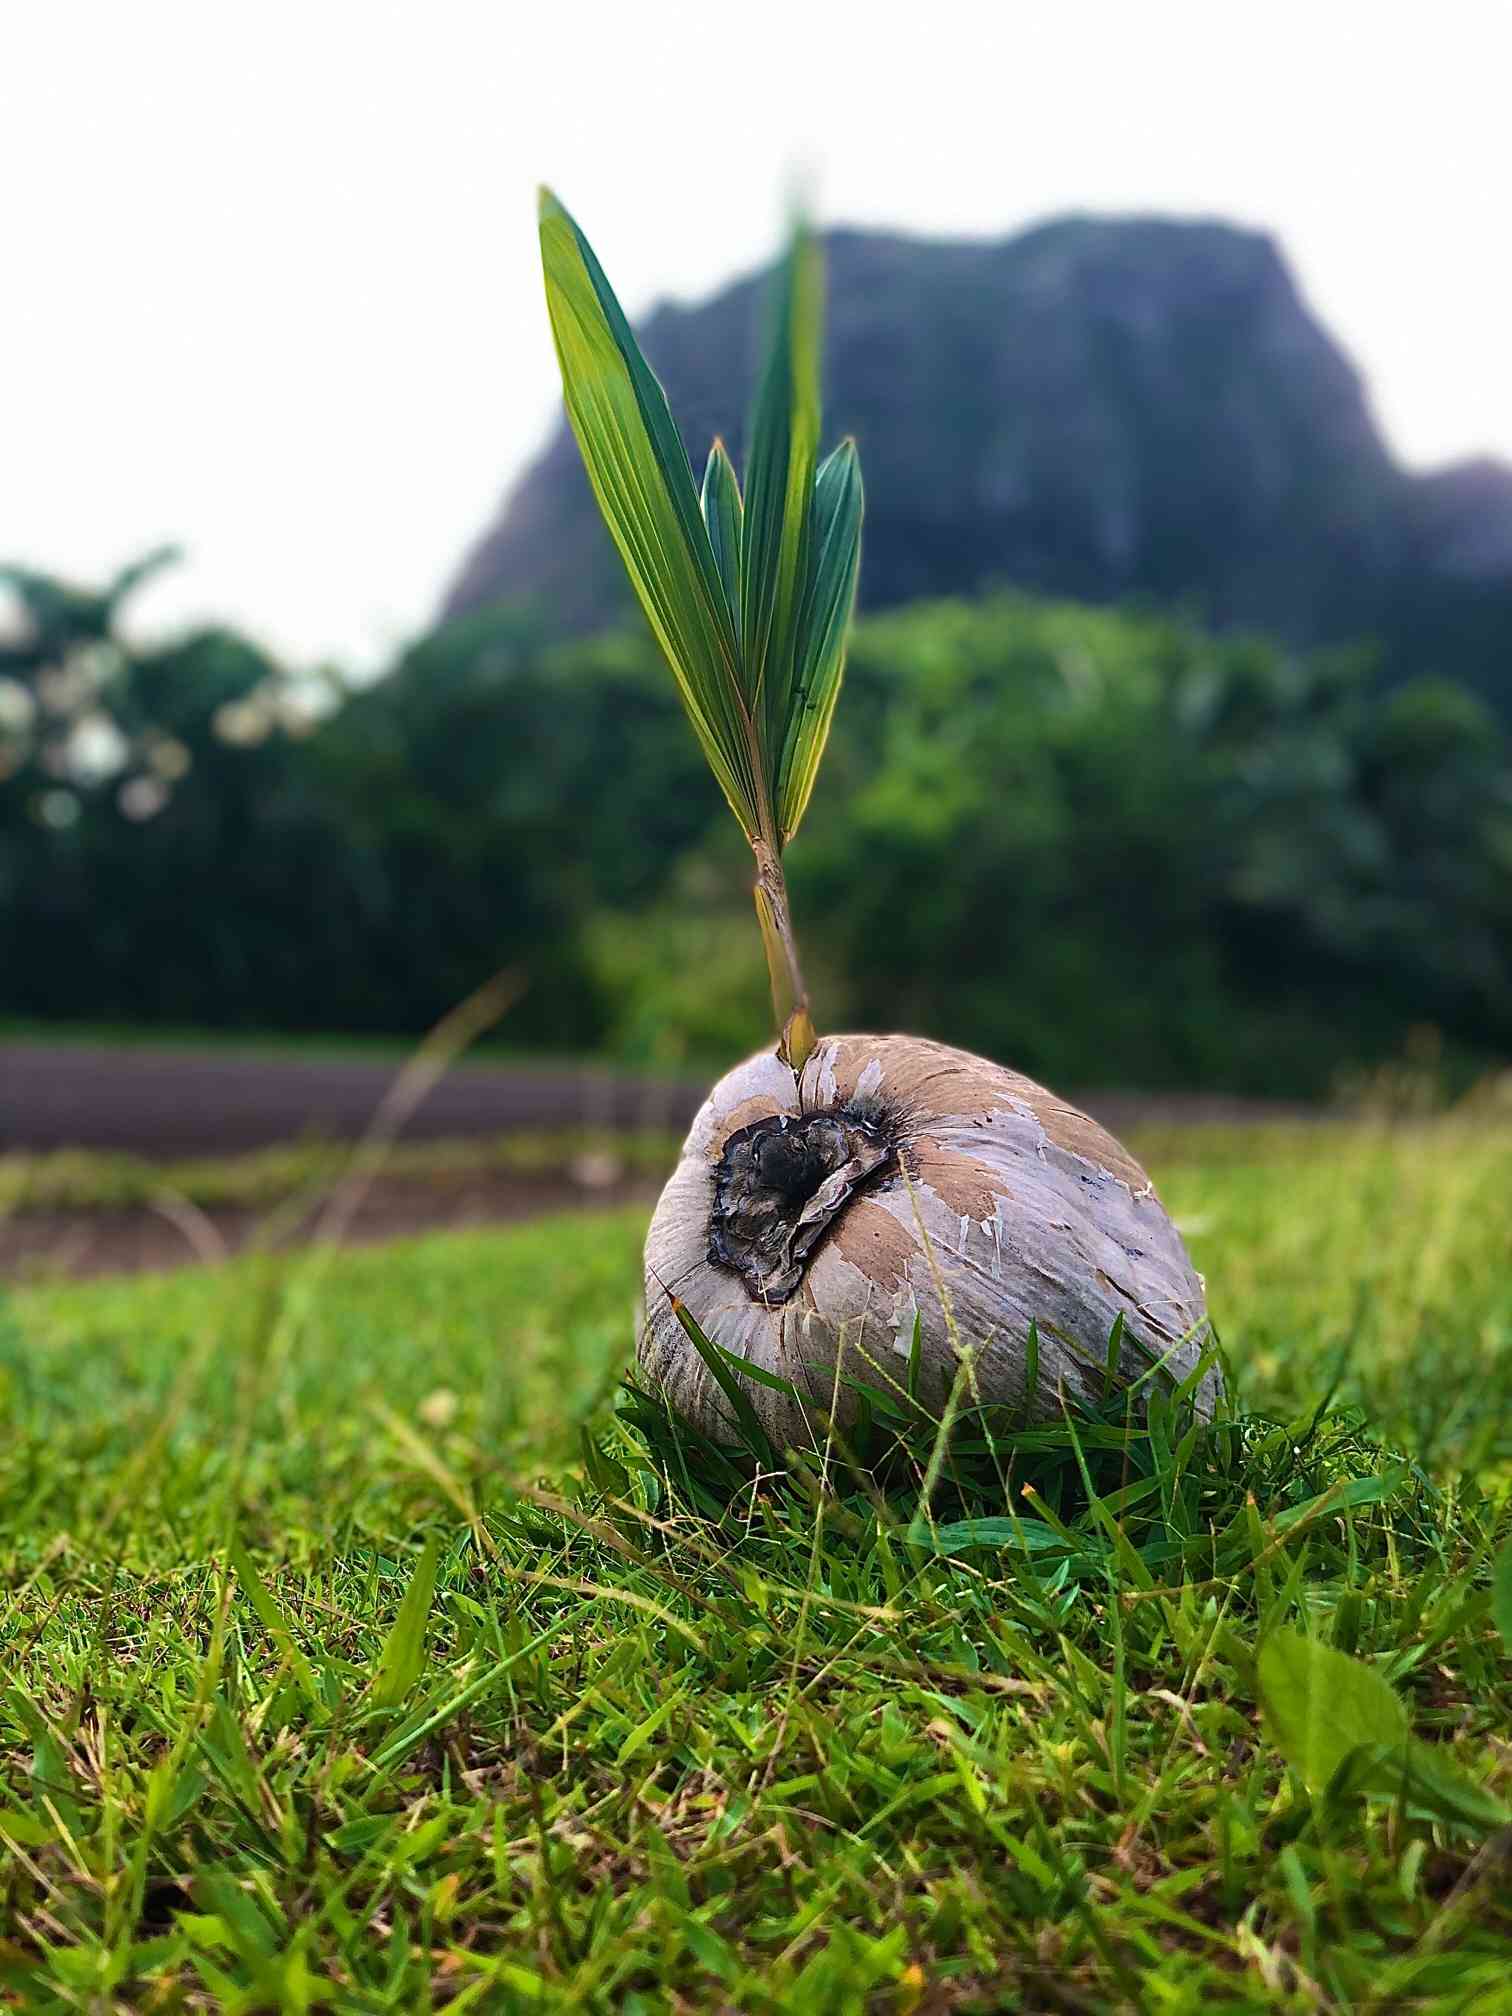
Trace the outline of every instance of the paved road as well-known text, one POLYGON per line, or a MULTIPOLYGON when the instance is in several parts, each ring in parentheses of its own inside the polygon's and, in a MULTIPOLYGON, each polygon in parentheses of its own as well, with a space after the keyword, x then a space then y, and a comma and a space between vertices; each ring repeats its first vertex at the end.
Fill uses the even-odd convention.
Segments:
MULTIPOLYGON (((397 1073, 393 1063, 294 1055, 0 1042, 0 1151, 90 1147, 158 1157, 185 1157, 242 1151, 311 1135, 348 1140, 361 1134, 397 1073)), ((632 1079, 596 1067, 576 1069, 459 1065, 427 1094, 404 1129, 406 1139, 470 1138, 530 1128, 682 1130, 707 1088, 672 1081, 632 1079)))
MULTIPOLYGON (((308 1055, 0 1042, 0 1151, 90 1147, 164 1158, 231 1153, 309 1136, 351 1140, 363 1131, 396 1073, 396 1064, 308 1055)), ((605 1069, 464 1064, 451 1071, 424 1099, 403 1131, 410 1140, 474 1137, 525 1129, 648 1129, 681 1132, 708 1088, 688 1082, 626 1078, 605 1069)), ((1189 1125, 1304 1117, 1307 1109, 1201 1096, 1092 1093, 1080 1102, 1115 1133, 1161 1122, 1189 1125)))

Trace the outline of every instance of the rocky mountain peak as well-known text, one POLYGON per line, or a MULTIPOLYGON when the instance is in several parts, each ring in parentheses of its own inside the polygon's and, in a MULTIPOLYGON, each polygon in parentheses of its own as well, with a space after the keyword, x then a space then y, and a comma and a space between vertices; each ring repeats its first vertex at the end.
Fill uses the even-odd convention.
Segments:
MULTIPOLYGON (((870 608, 1006 583, 1093 600, 1135 595, 1182 601, 1216 624, 1256 626, 1300 642, 1389 631, 1413 577, 1489 580, 1512 593, 1512 470, 1491 462, 1415 478, 1393 462, 1354 366, 1308 309, 1278 248, 1269 236, 1216 221, 1065 216, 997 241, 948 241, 844 228, 827 233, 826 445, 848 432, 858 437, 868 490, 861 601, 870 608)), ((467 559, 444 605, 450 616, 495 599, 529 598, 565 633, 601 626, 625 610, 628 592, 563 422, 467 559)), ((761 333, 761 276, 745 276, 701 304, 659 306, 638 331, 670 399, 696 471, 718 432, 739 464, 761 333)))

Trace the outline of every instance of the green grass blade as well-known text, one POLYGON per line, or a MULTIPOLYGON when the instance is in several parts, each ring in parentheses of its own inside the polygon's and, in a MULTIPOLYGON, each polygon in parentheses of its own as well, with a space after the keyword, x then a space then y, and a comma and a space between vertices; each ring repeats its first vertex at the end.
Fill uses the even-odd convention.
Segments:
POLYGON ((686 456, 662 388, 647 366, 616 298, 583 233, 549 191, 541 191, 540 236, 549 315, 563 380, 566 407, 594 492, 642 606, 671 667, 696 735, 732 808, 749 834, 757 828, 758 786, 740 695, 740 646, 686 456))
POLYGON ((319 1704, 321 1698, 315 1675, 309 1662, 294 1640, 290 1625, 239 1540, 233 1535, 227 1546, 228 1561, 254 1612, 292 1671, 301 1690, 312 1704, 319 1704))
POLYGON ((1342 1800, 1359 1793, 1371 1794, 1428 1814, 1441 1823, 1482 1834, 1505 1828, 1512 1819, 1512 1811, 1496 1795, 1457 1766, 1452 1755, 1412 1735, 1403 1742, 1359 1747, 1347 1757, 1329 1788, 1332 1796, 1342 1800))
POLYGON ((920 1381, 921 1377, 923 1324, 922 1313, 916 1308, 911 1332, 907 1366, 906 1390, 909 1401, 917 1406, 920 1400, 920 1381))
POLYGON ((778 828, 784 844, 797 830, 810 799, 841 687, 847 636, 857 586, 864 498, 856 444, 848 440, 820 465, 815 487, 807 583, 800 625, 797 674, 790 700, 778 777, 778 828))
POLYGON ((1492 1614, 1507 1653, 1512 1657, 1512 1539, 1503 1545, 1494 1561, 1492 1614))
POLYGON ((382 1649, 373 1688, 373 1701, 380 1706, 396 1706, 418 1681, 424 1669, 426 1630, 433 1601, 439 1551, 439 1540, 433 1535, 428 1541, 399 1606, 398 1614, 382 1649))
POLYGON ((819 355, 822 315, 822 279, 818 250, 801 224, 777 273, 767 354, 752 415, 745 492, 745 520, 741 573, 743 672, 746 703, 757 715, 772 785, 795 678, 796 646, 807 579, 809 527, 819 431, 819 355))
POLYGON ((730 1355, 714 1345, 679 1297, 671 1294, 670 1299, 675 1317, 730 1404, 741 1432, 751 1453, 771 1471, 776 1472, 779 1468, 776 1452, 748 1399, 741 1389, 730 1355))
POLYGON ((743 530, 743 506, 735 471, 722 441, 716 438, 708 457, 701 498, 701 507, 718 571, 722 580, 733 626, 738 633, 740 605, 740 560, 743 530))

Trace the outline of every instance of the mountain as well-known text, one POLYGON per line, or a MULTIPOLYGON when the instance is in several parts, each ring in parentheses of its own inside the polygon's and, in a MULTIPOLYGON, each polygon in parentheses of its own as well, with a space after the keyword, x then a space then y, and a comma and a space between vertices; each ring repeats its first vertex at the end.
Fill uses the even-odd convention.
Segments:
MULTIPOLYGON (((1307 308, 1273 240, 1217 222, 1067 217, 997 242, 951 242, 841 229, 827 235, 826 441, 856 435, 868 489, 861 603, 870 608, 1005 583, 1094 601, 1128 597, 1184 602, 1217 626, 1257 626, 1300 644, 1373 635, 1397 670, 1450 670, 1512 701, 1512 467, 1485 460, 1417 476, 1393 461, 1354 366, 1307 308)), ((531 599, 565 632, 602 626, 624 610, 629 594, 563 421, 467 559, 443 606, 448 617, 497 599, 531 599)), ((753 275, 695 306, 662 305, 639 330, 699 473, 712 436, 722 433, 738 464, 762 327, 762 278, 753 275)))

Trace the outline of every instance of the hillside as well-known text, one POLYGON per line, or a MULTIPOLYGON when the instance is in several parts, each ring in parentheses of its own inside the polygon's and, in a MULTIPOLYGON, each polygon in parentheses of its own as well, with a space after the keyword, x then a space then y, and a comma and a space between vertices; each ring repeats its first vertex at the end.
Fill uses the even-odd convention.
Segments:
MULTIPOLYGON (((1183 601, 1219 627, 1256 626, 1301 644, 1373 634, 1400 670, 1450 670, 1497 697, 1512 696, 1501 639, 1512 631, 1512 469, 1487 460, 1416 476, 1395 464, 1354 366, 1308 310, 1278 249, 1267 237, 1214 222, 1066 218, 997 242, 947 242, 845 230, 828 234, 827 437, 858 436, 869 489, 862 604, 875 608, 1007 582, 1074 598, 1183 601)), ((624 608, 625 587, 563 423, 468 557, 444 605, 451 616, 500 598, 534 600, 563 631, 596 629, 624 608)), ((760 326, 760 276, 742 279, 700 305, 659 307, 641 330, 698 468, 716 431, 739 457, 760 326)))

